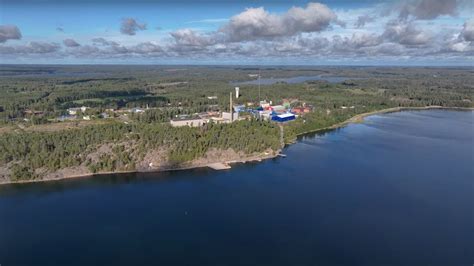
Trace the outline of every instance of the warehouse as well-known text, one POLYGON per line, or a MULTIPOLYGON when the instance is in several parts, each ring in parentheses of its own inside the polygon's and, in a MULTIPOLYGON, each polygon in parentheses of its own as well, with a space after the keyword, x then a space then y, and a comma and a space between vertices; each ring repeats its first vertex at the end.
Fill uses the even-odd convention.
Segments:
POLYGON ((199 118, 186 118, 182 119, 178 118, 179 119, 174 119, 170 121, 170 124, 174 127, 187 126, 194 127, 198 127, 202 126, 207 123, 207 120, 199 118))
POLYGON ((276 115, 272 116, 272 121, 280 122, 284 122, 288 121, 295 120, 295 115, 290 113, 286 113, 284 114, 276 115))

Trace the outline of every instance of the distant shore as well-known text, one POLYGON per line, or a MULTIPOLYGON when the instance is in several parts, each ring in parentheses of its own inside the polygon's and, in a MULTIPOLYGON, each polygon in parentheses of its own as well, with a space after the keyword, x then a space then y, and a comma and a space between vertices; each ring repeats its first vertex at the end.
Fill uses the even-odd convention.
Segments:
POLYGON ((307 134, 312 133, 339 128, 347 125, 353 123, 359 123, 363 122, 365 117, 371 116, 373 115, 391 113, 403 111, 418 110, 426 110, 435 109, 444 110, 442 109, 448 110, 469 111, 473 111, 474 107, 455 107, 433 106, 426 106, 424 107, 396 107, 378 110, 359 114, 352 117, 342 122, 326 127, 313 130, 307 131, 297 134, 297 136, 302 136, 307 134))
MULTIPOLYGON (((241 159, 210 162, 197 164, 189 163, 189 165, 184 164, 183 166, 145 170, 114 171, 95 173, 94 174, 90 173, 66 176, 59 178, 52 178, 28 180, 10 181, 4 182, 0 181, 0 185, 30 183, 54 181, 68 179, 88 177, 110 174, 135 173, 164 172, 186 170, 201 168, 206 168, 206 167, 217 170, 222 170, 229 169, 231 164, 252 162, 265 160, 275 158, 279 156, 282 150, 279 150, 274 153, 263 153, 256 155, 250 155, 241 159)), ((470 111, 474 110, 472 107, 455 107, 433 106, 426 106, 424 107, 396 107, 378 110, 364 113, 356 115, 342 122, 326 127, 308 131, 297 134, 297 136, 300 136, 321 131, 334 129, 342 127, 352 123, 359 123, 363 122, 365 117, 379 114, 383 114, 403 111, 418 110, 441 109, 449 110, 470 111)), ((295 142, 286 144, 290 145, 295 142)))

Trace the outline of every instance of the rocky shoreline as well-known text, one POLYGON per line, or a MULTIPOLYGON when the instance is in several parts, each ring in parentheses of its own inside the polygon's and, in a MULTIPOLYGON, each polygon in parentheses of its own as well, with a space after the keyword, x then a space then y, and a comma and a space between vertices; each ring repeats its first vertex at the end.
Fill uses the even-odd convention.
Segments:
POLYGON ((87 168, 82 166, 63 169, 57 171, 49 174, 45 177, 40 179, 24 180, 12 181, 4 179, 0 181, 0 185, 30 183, 54 181, 68 179, 86 177, 90 177, 109 174, 132 173, 162 172, 173 171, 187 170, 199 168, 209 168, 215 170, 223 170, 230 169, 232 164, 254 162, 259 162, 263 160, 275 158, 280 155, 281 150, 275 151, 269 150, 262 153, 245 156, 241 154, 231 151, 232 155, 229 157, 229 151, 212 151, 218 153, 222 158, 226 158, 222 154, 227 154, 227 160, 217 160, 213 158, 208 159, 204 158, 199 158, 195 160, 181 164, 178 166, 163 166, 144 168, 135 170, 125 171, 121 170, 117 171, 107 171, 95 173, 90 172, 87 168))
MULTIPOLYGON (((151 163, 148 167, 142 167, 136 170, 126 171, 116 171, 93 173, 84 167, 78 167, 67 169, 62 169, 50 174, 46 178, 39 179, 12 181, 4 179, 0 181, 0 185, 39 182, 43 182, 75 178, 88 177, 107 174, 134 173, 147 172, 160 172, 185 170, 208 167, 215 170, 223 170, 231 168, 231 164, 252 162, 256 161, 260 161, 277 157, 280 155, 281 150, 274 151, 268 150, 262 153, 250 155, 246 155, 232 151, 221 151, 213 150, 211 156, 196 159, 192 161, 181 164, 178 166, 171 166, 161 165, 154 168, 151 163)), ((352 123, 358 123, 363 122, 364 118, 372 115, 414 110, 444 109, 449 110, 459 110, 472 111, 474 108, 453 107, 433 106, 427 106, 425 107, 397 107, 384 109, 360 114, 356 115, 345 121, 335 124, 331 126, 301 133, 298 136, 321 131, 339 128, 352 123)))

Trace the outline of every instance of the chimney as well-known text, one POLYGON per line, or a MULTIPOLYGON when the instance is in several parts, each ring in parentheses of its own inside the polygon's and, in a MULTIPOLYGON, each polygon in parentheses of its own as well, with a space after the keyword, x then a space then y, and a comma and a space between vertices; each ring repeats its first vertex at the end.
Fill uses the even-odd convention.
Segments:
POLYGON ((233 107, 232 96, 232 92, 230 92, 230 106, 229 104, 230 109, 229 109, 231 116, 231 122, 233 122, 233 107))

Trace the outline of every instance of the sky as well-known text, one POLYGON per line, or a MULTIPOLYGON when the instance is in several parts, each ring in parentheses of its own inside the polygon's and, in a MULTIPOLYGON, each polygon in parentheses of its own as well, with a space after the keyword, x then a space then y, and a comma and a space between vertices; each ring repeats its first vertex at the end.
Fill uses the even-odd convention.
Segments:
POLYGON ((133 0, 0 0, 0 63, 7 64, 197 64, 282 65, 408 65, 473 66, 474 52, 474 0, 448 0, 348 1, 287 1, 277 0, 253 1, 213 0, 203 1, 175 0, 171 1, 133 0))

